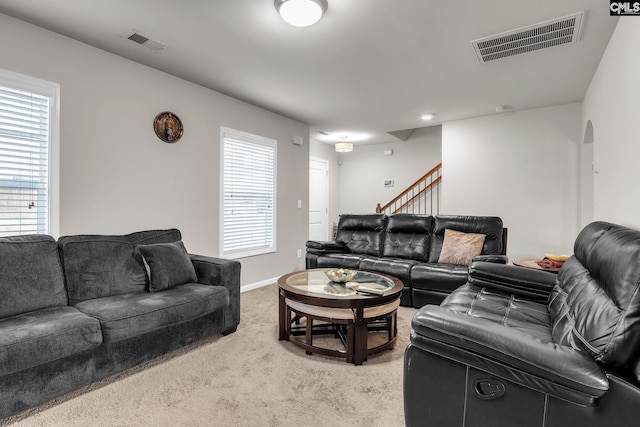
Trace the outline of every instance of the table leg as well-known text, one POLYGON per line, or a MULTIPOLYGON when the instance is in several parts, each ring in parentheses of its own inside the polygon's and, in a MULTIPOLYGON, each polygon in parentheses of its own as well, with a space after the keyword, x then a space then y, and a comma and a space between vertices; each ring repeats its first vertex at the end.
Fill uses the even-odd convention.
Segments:
MULTIPOLYGON (((394 311, 393 315, 390 318, 390 328, 389 332, 388 341, 392 341, 397 335, 397 311, 394 311)), ((394 345, 393 344, 390 348, 391 351, 394 347, 394 345)))
POLYGON ((350 320, 347 323, 347 329, 346 362, 349 363, 354 363, 355 334, 354 327, 354 322, 350 320))
POLYGON ((368 333, 366 319, 364 319, 364 310, 362 306, 357 306, 355 312, 355 320, 354 331, 355 335, 354 362, 355 365, 361 365, 367 357, 367 339, 368 333))
POLYGON ((286 319, 287 310, 286 307, 286 303, 284 295, 281 293, 279 293, 279 340, 287 340, 286 326, 286 322, 291 320, 286 319))
MULTIPOLYGON (((306 319, 306 344, 310 346, 314 345, 313 344, 313 318, 307 314, 306 319)), ((308 350, 306 350, 306 351, 307 356, 312 354, 312 352, 308 350)))

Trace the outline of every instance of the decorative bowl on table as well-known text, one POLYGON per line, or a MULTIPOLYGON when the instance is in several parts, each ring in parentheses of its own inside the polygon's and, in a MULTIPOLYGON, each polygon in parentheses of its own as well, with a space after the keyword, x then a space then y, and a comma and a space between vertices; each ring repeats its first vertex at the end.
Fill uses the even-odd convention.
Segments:
POLYGON ((338 269, 333 269, 325 270, 325 275, 333 282, 344 283, 352 280, 358 271, 347 269, 340 268, 338 269))

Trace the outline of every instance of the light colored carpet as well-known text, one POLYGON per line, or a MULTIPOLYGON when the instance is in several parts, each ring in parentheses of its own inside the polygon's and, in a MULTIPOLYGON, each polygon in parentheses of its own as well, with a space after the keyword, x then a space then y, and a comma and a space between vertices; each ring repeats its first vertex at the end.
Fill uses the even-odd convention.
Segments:
POLYGON ((398 314, 398 342, 395 349, 372 356, 361 367, 348 364, 342 359, 306 354, 303 350, 286 341, 278 341, 277 311, 278 291, 276 284, 243 293, 241 297, 241 322, 237 332, 226 337, 217 337, 187 348, 146 366, 97 384, 7 421, 12 427, 135 426, 347 426, 393 427, 404 425, 402 387, 403 355, 409 339, 410 321, 416 309, 400 307, 398 314))

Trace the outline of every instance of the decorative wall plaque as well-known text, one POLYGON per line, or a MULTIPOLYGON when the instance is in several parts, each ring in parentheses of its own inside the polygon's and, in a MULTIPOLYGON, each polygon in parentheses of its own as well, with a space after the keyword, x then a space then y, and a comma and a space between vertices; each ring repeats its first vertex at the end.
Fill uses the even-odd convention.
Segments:
POLYGON ((179 140, 183 133, 183 126, 181 120, 174 114, 170 112, 162 112, 155 117, 153 126, 156 134, 162 141, 169 143, 173 143, 179 140))

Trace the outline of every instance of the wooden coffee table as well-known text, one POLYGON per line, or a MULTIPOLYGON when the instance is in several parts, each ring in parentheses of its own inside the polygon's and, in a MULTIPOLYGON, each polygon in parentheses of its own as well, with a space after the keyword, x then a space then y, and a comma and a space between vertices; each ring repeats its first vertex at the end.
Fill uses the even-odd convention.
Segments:
POLYGON ((329 356, 342 357, 349 363, 360 365, 372 354, 388 349, 392 349, 397 339, 397 310, 404 285, 399 279, 373 272, 359 271, 353 279, 345 284, 332 282, 324 273, 325 269, 315 269, 295 272, 283 276, 278 280, 279 288, 279 339, 289 341, 306 350, 307 354, 317 353, 329 356), (334 350, 314 345, 313 337, 322 334, 334 334, 342 338, 345 350, 334 350), (370 330, 379 330, 383 328, 388 334, 385 342, 373 348, 368 348, 368 336, 370 330), (357 290, 361 286, 374 286, 381 289, 381 294, 365 294, 357 290), (306 319, 305 326, 296 326, 302 317, 306 319), (304 341, 297 338, 304 334, 304 341))

